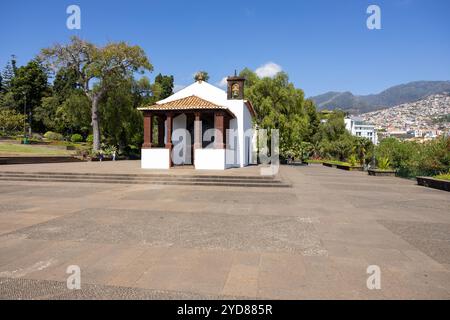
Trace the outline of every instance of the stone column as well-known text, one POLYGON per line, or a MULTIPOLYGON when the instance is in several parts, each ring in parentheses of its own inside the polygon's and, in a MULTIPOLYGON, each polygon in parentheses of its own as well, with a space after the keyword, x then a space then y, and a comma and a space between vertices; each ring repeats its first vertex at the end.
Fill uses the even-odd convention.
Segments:
POLYGON ((147 149, 152 148, 153 128, 153 122, 152 124, 153 117, 151 113, 147 111, 144 111, 144 142, 142 146, 143 149, 147 149))
POLYGON ((202 132, 201 113, 199 112, 197 112, 193 115, 195 115, 194 124, 194 150, 197 149, 201 149, 202 147, 202 132))
POLYGON ((215 127, 216 131, 215 142, 215 148, 218 149, 224 149, 225 145, 224 144, 224 132, 225 134, 224 120, 225 114, 221 111, 217 112, 215 112, 215 127))
POLYGON ((158 119, 158 147, 164 147, 165 126, 165 121, 164 116, 159 116, 158 119))
POLYGON ((169 150, 170 156, 169 154, 170 160, 170 167, 174 166, 173 165, 172 156, 171 154, 173 145, 172 143, 172 139, 173 121, 173 113, 168 113, 167 116, 167 140, 165 146, 169 150))

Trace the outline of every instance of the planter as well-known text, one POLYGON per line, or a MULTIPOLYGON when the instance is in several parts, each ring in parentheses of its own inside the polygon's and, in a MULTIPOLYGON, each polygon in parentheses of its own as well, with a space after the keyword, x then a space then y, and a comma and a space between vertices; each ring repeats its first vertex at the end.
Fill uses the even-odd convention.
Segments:
MULTIPOLYGON (((96 162, 100 162, 100 158, 96 156, 97 157, 92 157, 88 158, 89 161, 96 162)), ((106 157, 106 156, 101 160, 104 161, 112 161, 112 157, 106 157)))
POLYGON ((328 167, 332 167, 336 168, 336 165, 331 163, 323 162, 322 165, 328 167))
POLYGON ((309 165, 308 162, 294 161, 290 163, 289 164, 289 165, 294 166, 307 166, 309 165))
POLYGON ((396 171, 394 170, 387 170, 373 169, 369 169, 368 172, 369 175, 372 176, 396 176, 396 171))
POLYGON ((416 180, 417 178, 418 185, 441 190, 446 191, 450 191, 450 181, 432 178, 430 177, 417 177, 416 180))
POLYGON ((342 170, 351 171, 363 171, 364 169, 363 167, 355 166, 340 165, 336 165, 337 168, 342 170))

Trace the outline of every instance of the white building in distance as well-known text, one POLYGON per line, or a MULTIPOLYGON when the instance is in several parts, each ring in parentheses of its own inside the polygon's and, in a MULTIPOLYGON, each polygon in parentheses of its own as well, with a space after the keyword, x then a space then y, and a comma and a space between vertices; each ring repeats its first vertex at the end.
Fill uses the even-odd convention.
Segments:
POLYGON ((346 117, 344 120, 346 128, 353 136, 354 136, 362 137, 370 139, 376 146, 378 144, 378 140, 377 131, 374 125, 369 124, 365 123, 362 119, 358 118, 356 118, 346 117))

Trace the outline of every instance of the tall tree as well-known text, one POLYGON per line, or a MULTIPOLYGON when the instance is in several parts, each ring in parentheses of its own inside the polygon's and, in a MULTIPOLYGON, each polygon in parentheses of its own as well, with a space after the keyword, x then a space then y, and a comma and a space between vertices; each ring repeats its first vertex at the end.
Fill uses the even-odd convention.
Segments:
POLYGON ((303 90, 297 88, 290 82, 287 73, 281 72, 272 78, 267 77, 259 78, 252 70, 245 68, 239 75, 246 78, 246 87, 245 96, 252 102, 255 107, 257 115, 256 122, 261 128, 268 129, 278 129, 280 132, 280 150, 282 156, 300 156, 302 149, 305 149, 303 142, 309 142, 311 135, 310 121, 309 116, 313 117, 315 110, 313 105, 308 106, 309 110, 305 110, 305 103, 303 90))
POLYGON ((100 103, 100 109, 102 116, 105 120, 103 130, 108 144, 118 146, 120 151, 126 152, 129 147, 137 147, 141 145, 143 141, 143 128, 142 113, 136 109, 147 101, 147 97, 141 93, 150 90, 150 82, 141 79, 137 81, 133 79, 124 80, 114 91, 108 91, 100 103))
POLYGON ((51 66, 54 71, 64 68, 73 70, 77 75, 78 84, 91 103, 91 123, 93 134, 93 150, 100 150, 101 138, 99 107, 100 99, 110 90, 112 90, 118 86, 124 78, 133 78, 134 73, 138 72, 142 74, 147 70, 152 71, 153 67, 142 48, 138 46, 131 46, 123 42, 116 43, 112 42, 102 47, 93 44, 76 37, 72 37, 70 43, 65 45, 57 44, 52 47, 42 50, 41 57, 51 66))
MULTIPOLYGON (((41 105, 42 98, 48 96, 50 93, 50 89, 48 83, 48 78, 46 70, 38 59, 34 59, 27 63, 27 64, 16 69, 14 77, 9 81, 8 90, 9 100, 7 99, 8 106, 15 109, 17 112, 22 113, 24 109, 25 105, 28 113, 32 113, 35 109, 41 105)), ((30 118, 31 123, 33 130, 41 130, 43 125, 34 119, 30 118)))
POLYGON ((171 76, 162 75, 160 72, 155 78, 155 84, 158 84, 160 87, 160 92, 157 100, 161 100, 166 98, 173 94, 174 82, 174 78, 171 74, 171 76))
POLYGON ((3 91, 7 91, 10 89, 10 85, 12 80, 15 76, 17 69, 15 57, 13 54, 10 61, 8 61, 3 71, 1 76, 2 78, 2 85, 3 91))
POLYGON ((46 130, 54 131, 65 134, 69 134, 73 132, 82 132, 89 131, 90 116, 89 115, 90 105, 88 99, 84 95, 83 91, 78 87, 76 74, 73 70, 62 68, 57 72, 53 82, 52 95, 48 97, 43 98, 41 106, 37 107, 33 114, 35 118, 43 123, 46 130))

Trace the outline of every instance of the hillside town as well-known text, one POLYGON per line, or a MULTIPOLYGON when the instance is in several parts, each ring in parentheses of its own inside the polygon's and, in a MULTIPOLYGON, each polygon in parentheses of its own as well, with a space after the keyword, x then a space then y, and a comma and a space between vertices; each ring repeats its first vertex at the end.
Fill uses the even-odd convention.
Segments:
POLYGON ((423 140, 429 140, 450 133, 450 122, 449 118, 450 110, 450 93, 444 93, 430 96, 424 99, 414 102, 402 104, 394 107, 363 114, 359 116, 363 121, 374 125, 381 137, 396 137, 404 139, 423 140))

